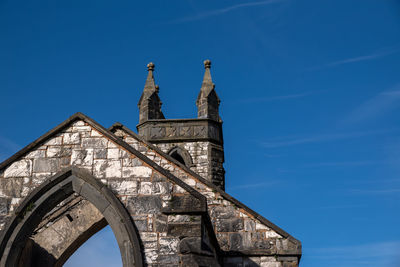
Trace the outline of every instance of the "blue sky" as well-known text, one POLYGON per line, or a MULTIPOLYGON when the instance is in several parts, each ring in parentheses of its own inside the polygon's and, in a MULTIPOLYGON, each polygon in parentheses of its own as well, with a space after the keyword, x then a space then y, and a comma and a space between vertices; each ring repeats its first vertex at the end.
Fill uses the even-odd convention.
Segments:
MULTIPOLYGON (((82 112, 107 127, 117 120, 134 130, 138 120, 137 103, 144 85, 147 62, 156 63, 155 78, 160 87, 163 110, 167 118, 188 118, 196 116, 195 100, 201 85, 204 58, 212 59, 212 75, 221 101, 221 115, 224 122, 226 184, 228 192, 303 242, 302 266, 397 266, 400 259, 400 120, 400 2, 393 0, 341 0, 191 1, 0 1, 0 161, 5 159, 77 111, 82 112)), ((94 237, 96 246, 89 242, 72 257, 88 255, 106 264, 113 257, 119 257, 118 253, 103 253, 101 249, 117 251, 110 230, 106 229, 94 237)), ((71 258, 69 267, 77 259, 71 258)))

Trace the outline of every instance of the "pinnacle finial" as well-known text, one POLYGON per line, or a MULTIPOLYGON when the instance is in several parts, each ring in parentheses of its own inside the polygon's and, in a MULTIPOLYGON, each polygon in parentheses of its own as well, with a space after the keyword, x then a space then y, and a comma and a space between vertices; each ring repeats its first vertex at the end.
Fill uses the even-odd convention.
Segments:
POLYGON ((204 65, 206 69, 209 68, 211 68, 211 61, 208 59, 204 61, 204 65))
POLYGON ((151 62, 147 64, 148 71, 153 71, 155 67, 155 64, 152 62, 151 62))

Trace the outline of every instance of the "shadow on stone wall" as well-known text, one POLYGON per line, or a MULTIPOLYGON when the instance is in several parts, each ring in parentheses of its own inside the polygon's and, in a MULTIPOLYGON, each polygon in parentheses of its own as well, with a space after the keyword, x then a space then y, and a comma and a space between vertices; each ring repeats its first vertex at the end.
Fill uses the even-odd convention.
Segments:
POLYGON ((56 262, 56 258, 45 250, 45 249, 40 246, 31 239, 29 238, 27 241, 21 256, 19 266, 42 267, 47 267, 54 266, 56 262))

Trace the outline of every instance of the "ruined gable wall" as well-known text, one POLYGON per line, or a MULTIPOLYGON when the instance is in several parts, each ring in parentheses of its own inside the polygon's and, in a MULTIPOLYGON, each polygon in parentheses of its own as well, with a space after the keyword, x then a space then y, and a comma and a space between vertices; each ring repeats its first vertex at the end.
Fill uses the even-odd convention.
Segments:
POLYGON ((163 214, 160 209, 169 207, 174 200, 188 195, 187 191, 170 181, 158 172, 117 144, 109 140, 82 120, 76 122, 7 167, 0 172, 0 230, 4 229, 5 222, 26 196, 35 188, 41 184, 48 178, 59 172, 64 168, 73 165, 79 168, 84 169, 100 180, 110 188, 127 208, 137 227, 143 245, 145 260, 148 266, 167 265, 177 265, 181 259, 178 249, 178 245, 182 236, 193 234, 198 235, 195 231, 182 234, 178 232, 174 232, 170 229, 176 229, 176 225, 183 225, 187 228, 192 229, 201 228, 201 216, 186 217, 181 215, 169 214, 163 214))
MULTIPOLYGON (((166 159, 155 150, 149 146, 130 135, 122 129, 118 129, 114 133, 136 149, 164 168, 168 170, 177 177, 204 195, 207 199, 208 211, 220 246, 222 250, 228 253, 237 252, 250 255, 254 255, 250 261, 254 262, 263 263, 261 266, 267 266, 265 262, 270 262, 274 264, 269 266, 283 266, 282 264, 286 264, 285 266, 297 266, 297 257, 291 257, 279 260, 275 257, 264 257, 260 255, 294 254, 298 254, 300 249, 297 244, 281 235, 263 223, 245 210, 239 207, 224 197, 218 192, 184 170, 177 164, 166 159)), ((234 262, 242 264, 249 262, 249 257, 227 257, 227 265, 234 262)))

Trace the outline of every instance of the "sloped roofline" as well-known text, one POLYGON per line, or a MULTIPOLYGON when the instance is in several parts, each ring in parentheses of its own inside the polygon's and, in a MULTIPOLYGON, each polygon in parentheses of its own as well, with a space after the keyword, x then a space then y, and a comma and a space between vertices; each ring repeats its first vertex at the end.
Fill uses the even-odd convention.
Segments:
POLYGON ((156 146, 144 140, 138 135, 130 129, 118 122, 116 122, 108 129, 112 132, 117 129, 122 129, 132 137, 139 141, 144 143, 159 154, 166 158, 167 160, 171 161, 177 165, 186 172, 219 193, 222 196, 244 210, 269 227, 285 238, 287 238, 293 242, 301 247, 301 242, 282 229, 278 226, 273 223, 238 200, 234 198, 230 195, 220 188, 191 170, 186 166, 170 156, 164 152, 156 146))
POLYGON ((18 160, 49 139, 67 127, 73 122, 79 120, 85 121, 85 122, 108 138, 133 154, 138 158, 147 164, 173 182, 183 188, 192 195, 196 198, 200 200, 202 210, 206 211, 206 197, 184 182, 176 177, 168 171, 163 168, 147 157, 122 140, 116 136, 110 131, 102 126, 98 123, 89 117, 83 114, 84 113, 77 112, 61 123, 60 124, 44 134, 40 137, 4 161, 0 165, 0 172, 10 165, 14 162, 18 160))

